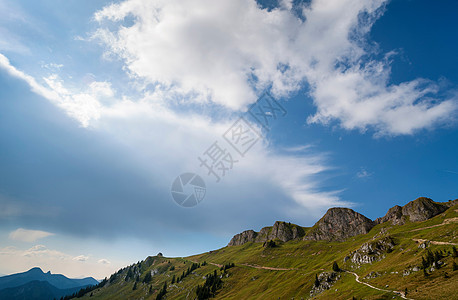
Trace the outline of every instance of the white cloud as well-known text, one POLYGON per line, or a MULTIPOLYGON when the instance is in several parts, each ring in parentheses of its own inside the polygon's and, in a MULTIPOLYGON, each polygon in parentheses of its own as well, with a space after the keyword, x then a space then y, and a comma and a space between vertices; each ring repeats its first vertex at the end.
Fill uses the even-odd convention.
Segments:
POLYGON ((176 0, 129 0, 107 6, 93 16, 102 25, 92 36, 108 46, 107 55, 117 55, 122 59, 131 75, 155 85, 156 90, 165 89, 185 96, 196 101, 213 101, 233 109, 241 109, 256 100, 255 92, 271 84, 273 93, 277 96, 284 96, 301 88, 304 81, 308 82, 317 111, 315 115, 309 117, 309 123, 327 123, 337 120, 344 129, 364 131, 371 127, 379 135, 411 134, 418 130, 433 127, 451 120, 458 106, 456 95, 442 100, 436 96, 437 89, 434 83, 419 79, 395 85, 389 83, 390 69, 389 57, 382 61, 371 60, 365 37, 375 21, 383 12, 385 0, 317 0, 302 8, 303 20, 293 13, 291 1, 283 1, 280 8, 268 11, 259 7, 254 0, 195 0, 183 2, 176 0), (120 23, 118 27, 104 26, 108 22, 120 23), (121 22, 127 18, 134 20, 128 25, 121 22))
MULTIPOLYGON (((181 171, 178 167, 188 166, 196 169, 196 156, 190 156, 190 153, 200 154, 226 131, 233 123, 229 120, 212 121, 208 117, 194 113, 180 114, 166 107, 163 100, 171 96, 161 90, 146 94, 142 99, 134 101, 126 97, 120 100, 112 98, 115 93, 108 82, 92 82, 86 92, 72 93, 56 75, 44 78, 48 89, 37 83, 35 79, 11 66, 5 56, 0 56, 0 64, 13 75, 26 81, 35 92, 45 97, 66 111, 68 115, 80 121, 83 127, 91 125, 122 141, 136 152, 135 156, 141 157, 162 171, 162 177, 166 178, 167 172, 171 179, 181 171), (98 100, 104 97, 112 99, 106 105, 98 100)), ((274 184, 303 208, 313 209, 315 214, 320 214, 322 210, 332 205, 344 205, 335 192, 321 192, 317 181, 311 178, 329 169, 323 156, 306 152, 307 146, 301 146, 302 156, 285 156, 269 151, 267 142, 252 150, 253 154, 250 159, 246 159, 237 166, 239 173, 246 174, 239 177, 240 184, 251 181, 253 175, 258 180, 271 181, 275 178, 274 184)), ((163 185, 169 185, 168 181, 163 185)))
POLYGON ((29 84, 32 91, 44 97, 65 111, 71 117, 77 120, 84 127, 88 127, 91 121, 96 120, 100 117, 101 111, 101 105, 98 99, 105 98, 109 98, 113 96, 110 84, 105 82, 92 82, 87 90, 81 91, 72 91, 64 87, 61 80, 56 74, 43 78, 48 87, 46 87, 42 84, 38 83, 36 79, 12 66, 9 61, 4 55, 0 54, 0 68, 4 69, 11 75, 23 80, 29 84))
POLYGON ((106 259, 99 259, 97 262, 100 264, 108 265, 112 263, 108 260, 106 259))
POLYGON ((90 258, 88 256, 82 255, 78 255, 80 256, 73 257, 73 260, 79 261, 84 262, 82 261, 86 261, 90 258))
POLYGON ((359 178, 367 178, 372 176, 374 174, 372 173, 367 171, 366 169, 362 168, 361 169, 361 170, 357 172, 356 176, 359 178))
POLYGON ((34 242, 39 239, 54 235, 54 233, 46 232, 47 231, 33 230, 29 230, 21 228, 19 228, 14 231, 13 231, 9 234, 9 238, 13 240, 21 241, 26 242, 34 242))

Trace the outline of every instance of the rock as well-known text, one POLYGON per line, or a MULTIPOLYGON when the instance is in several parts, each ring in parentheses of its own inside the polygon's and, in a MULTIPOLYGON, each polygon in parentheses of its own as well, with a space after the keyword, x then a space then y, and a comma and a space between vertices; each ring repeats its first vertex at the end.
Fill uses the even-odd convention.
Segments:
POLYGON ((418 247, 419 248, 424 249, 428 247, 430 242, 429 241, 425 241, 425 242, 420 243, 418 247))
POLYGON ((242 245, 248 242, 262 242, 264 243, 268 241, 279 240, 286 242, 290 240, 302 238, 305 234, 304 229, 300 226, 294 224, 278 221, 271 227, 265 227, 261 229, 259 233, 252 230, 248 230, 234 236, 229 243, 228 246, 242 245))
POLYGON ((244 244, 248 242, 254 242, 257 235, 257 234, 255 231, 251 230, 247 230, 243 232, 234 236, 229 243, 228 246, 235 246, 244 244))
POLYGON ((389 209, 387 213, 384 217, 375 219, 375 223, 379 224, 390 221, 394 225, 402 225, 409 221, 413 222, 424 221, 429 219, 443 212, 449 208, 448 203, 441 203, 435 202, 429 198, 424 197, 420 197, 415 200, 408 203, 405 206, 401 207, 397 205, 389 209))
POLYGON ((373 272, 373 271, 371 272, 363 278, 368 279, 376 278, 382 275, 378 272, 373 272))
POLYGON ((419 267, 416 266, 411 269, 413 270, 411 271, 416 272, 420 270, 419 267))
POLYGON ((376 224, 380 224, 389 221, 391 221, 393 225, 399 225, 404 224, 405 220, 403 219, 402 208, 401 206, 397 205, 395 205, 395 206, 389 209, 385 216, 381 218, 377 218, 375 221, 376 224))
POLYGON ((328 240, 343 241, 350 237, 368 233, 374 225, 374 222, 361 214, 347 208, 331 208, 326 213, 311 229, 304 238, 304 240, 328 240))
POLYGON ((351 259, 352 263, 358 265, 370 263, 381 260, 385 257, 385 254, 391 252, 395 244, 393 239, 389 236, 377 240, 365 243, 358 249, 350 254, 351 259))
POLYGON ((347 262, 350 258, 350 256, 346 256, 343 260, 345 262, 347 262))
POLYGON ((318 275, 319 286, 315 286, 314 284, 310 292, 310 297, 313 297, 322 292, 331 288, 335 282, 341 278, 340 274, 336 272, 323 272, 318 275))
POLYGON ((304 236, 305 235, 304 230, 303 228, 294 224, 283 222, 277 221, 274 225, 270 234, 268 238, 271 240, 278 239, 284 242, 291 240, 300 238, 304 236))

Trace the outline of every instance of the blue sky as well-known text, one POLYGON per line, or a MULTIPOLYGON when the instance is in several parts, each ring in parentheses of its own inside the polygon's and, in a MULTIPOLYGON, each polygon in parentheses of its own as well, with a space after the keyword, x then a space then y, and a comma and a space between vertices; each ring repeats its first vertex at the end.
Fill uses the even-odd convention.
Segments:
POLYGON ((440 201, 458 198, 457 118, 458 100, 458 28, 454 14, 458 8, 456 1, 442 1, 433 5, 427 1, 336 0, 255 2, 251 0, 191 1, 39 1, 0 1, 0 273, 7 274, 26 270, 34 266, 75 277, 89 275, 100 279, 123 266, 160 252, 170 256, 184 256, 226 246, 232 235, 246 229, 259 229, 281 219, 310 227, 330 206, 348 206, 375 220, 396 204, 402 205, 422 195, 440 201), (275 120, 263 138, 243 157, 233 155, 239 162, 217 183, 196 160, 216 141, 225 146, 222 135, 266 90, 283 105, 288 114, 275 120), (202 176, 208 188, 204 201, 192 208, 179 207, 170 196, 170 184, 182 172, 194 172, 202 176))

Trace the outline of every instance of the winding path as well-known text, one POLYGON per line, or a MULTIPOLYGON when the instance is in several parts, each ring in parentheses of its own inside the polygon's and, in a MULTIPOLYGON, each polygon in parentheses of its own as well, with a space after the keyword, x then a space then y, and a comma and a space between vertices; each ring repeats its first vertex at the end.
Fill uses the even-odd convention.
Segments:
MULTIPOLYGON (((453 223, 457 223, 458 221, 458 217, 452 217, 454 218, 450 218, 443 220, 443 223, 429 226, 415 229, 408 231, 409 232, 413 232, 422 230, 427 229, 433 228, 446 225, 453 223)), ((458 210, 456 210, 457 211, 458 213, 458 210)))
POLYGON ((296 268, 282 268, 268 267, 256 265, 246 264, 248 263, 243 263, 239 265, 241 265, 258 269, 273 270, 283 271, 296 270, 300 270, 296 268))
MULTIPOLYGON (((357 283, 363 284, 373 289, 384 292, 392 293, 396 294, 402 298, 408 300, 414 300, 414 299, 406 297, 404 292, 392 290, 388 290, 376 287, 368 283, 359 280, 359 275, 353 272, 345 270, 341 270, 344 272, 349 273, 355 276, 355 279, 357 283)), ((301 269, 293 268, 279 268, 262 266, 245 263, 241 263, 243 264, 238 264, 238 265, 259 269, 269 270, 284 271, 299 270, 301 269)), ((218 267, 222 267, 223 265, 210 262, 207 263, 218 267)), ((313 270, 313 272, 317 271, 318 270, 313 270)), ((319 269, 322 270, 324 269, 319 269)))
POLYGON ((458 246, 458 243, 444 242, 436 241, 432 241, 424 239, 417 239, 413 238, 412 240, 419 243, 428 242, 432 244, 439 245, 451 245, 458 246))
POLYGON ((359 280, 359 275, 353 272, 345 270, 343 270, 343 271, 354 275, 357 283, 363 284, 373 289, 379 290, 380 291, 394 293, 400 296, 401 298, 409 300, 414 300, 406 297, 404 292, 399 291, 395 291, 378 288, 367 283, 359 280))

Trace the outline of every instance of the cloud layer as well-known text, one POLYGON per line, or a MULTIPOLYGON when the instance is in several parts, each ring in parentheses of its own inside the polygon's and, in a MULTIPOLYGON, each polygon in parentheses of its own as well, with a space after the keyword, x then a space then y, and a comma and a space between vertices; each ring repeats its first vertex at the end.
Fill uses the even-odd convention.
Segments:
POLYGON ((9 233, 9 238, 13 240, 27 242, 34 242, 39 239, 54 235, 54 234, 49 232, 37 230, 29 230, 21 228, 19 228, 9 233))
POLYGON ((106 259, 101 259, 97 260, 88 256, 82 255, 74 257, 66 253, 46 247, 45 245, 38 244, 24 250, 14 247, 4 247, 0 248, 0 260, 3 270, 7 272, 22 272, 38 265, 45 272, 50 269, 52 273, 63 274, 70 277, 77 278, 86 277, 88 273, 98 279, 101 279, 115 271, 115 267, 111 266, 106 259))
POLYGON ((154 90, 165 90, 195 101, 211 101, 233 109, 242 109, 256 100, 256 93, 270 86, 273 93, 279 97, 298 91, 307 84, 317 110, 316 114, 308 118, 308 122, 326 124, 336 120, 344 129, 364 131, 371 127, 378 135, 392 135, 411 134, 418 130, 435 126, 451 120, 457 108, 457 97, 442 98, 437 96, 438 89, 435 83, 420 79, 398 84, 390 84, 390 57, 380 61, 372 59, 373 47, 364 39, 378 17, 382 15, 387 1, 379 0, 319 0, 293 7, 292 1, 283 1, 279 7, 271 10, 263 9, 253 0, 226 0, 158 1, 128 0, 117 4, 112 4, 97 12, 94 17, 101 27, 91 36, 107 46, 107 55, 114 55, 121 58, 131 76, 154 86, 154 90))

